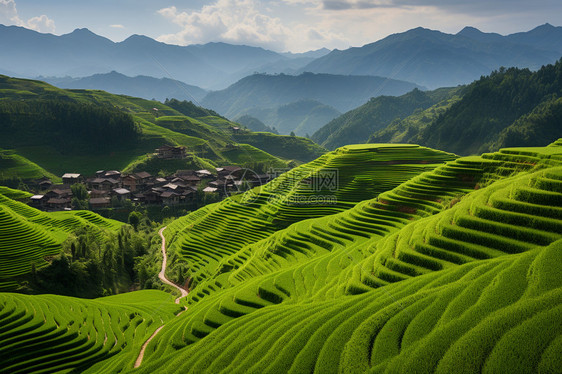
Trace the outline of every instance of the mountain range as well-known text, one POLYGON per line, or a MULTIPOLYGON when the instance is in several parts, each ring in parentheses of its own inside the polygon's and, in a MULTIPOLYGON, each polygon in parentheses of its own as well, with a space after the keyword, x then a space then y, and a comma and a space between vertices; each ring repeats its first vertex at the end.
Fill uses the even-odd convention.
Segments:
POLYGON ((41 33, 21 27, 0 25, 0 73, 32 78, 40 76, 61 77, 67 76, 80 77, 109 72, 114 70, 129 76, 144 75, 160 78, 170 78, 206 88, 221 89, 267 64, 275 64, 279 70, 300 68, 313 59, 324 54, 327 50, 313 51, 307 54, 281 54, 260 48, 222 43, 209 43, 201 45, 179 46, 162 43, 145 36, 133 35, 121 42, 116 43, 94 33, 87 29, 77 29, 70 33, 59 36, 41 33), (290 64, 285 68, 283 61, 290 64), (295 64, 293 60, 301 62, 295 64))
POLYGON ((341 113, 354 108, 366 102, 372 97, 383 95, 397 96, 420 87, 412 83, 380 77, 366 76, 349 76, 326 74, 304 73, 298 76, 282 74, 271 75, 267 74, 255 74, 242 79, 226 89, 209 93, 202 102, 203 106, 210 108, 230 118, 234 118, 244 115, 250 115, 286 134, 299 128, 301 135, 307 133, 311 134, 324 124, 336 117, 341 113), (302 124, 310 114, 314 118, 310 125, 302 124), (292 109, 285 108, 291 104, 292 109))
POLYGON ((169 98, 199 102, 208 93, 204 89, 175 80, 167 78, 157 78, 146 76, 129 77, 113 70, 112 72, 104 74, 95 74, 91 76, 79 78, 68 77, 56 78, 48 77, 39 79, 63 89, 93 89, 106 91, 112 93, 144 98, 149 100, 154 99, 162 102, 169 98))
POLYGON ((141 35, 133 35, 121 42, 115 42, 84 29, 77 29, 71 33, 59 36, 41 33, 20 27, 0 25, 0 73, 13 76, 30 77, 82 77, 114 71, 130 76, 144 75, 159 78, 170 78, 207 89, 222 89, 255 72, 297 74, 307 72, 347 75, 363 75, 379 76, 408 81, 430 88, 466 84, 502 66, 526 67, 536 70, 545 64, 555 62, 562 54, 562 28, 546 24, 532 30, 503 36, 495 33, 485 33, 468 26, 455 35, 418 27, 363 46, 331 51, 324 49, 297 54, 276 52, 256 47, 218 43, 182 46, 165 44, 141 35))
POLYGON ((501 67, 526 67, 535 70, 548 63, 554 63, 562 54, 562 27, 556 27, 546 24, 527 32, 522 32, 504 36, 493 33, 485 33, 468 26, 456 34, 448 34, 419 27, 403 33, 391 35, 379 41, 360 47, 334 51, 311 62, 300 70, 319 73, 384 76, 413 82, 430 88, 434 88, 468 83, 501 67))

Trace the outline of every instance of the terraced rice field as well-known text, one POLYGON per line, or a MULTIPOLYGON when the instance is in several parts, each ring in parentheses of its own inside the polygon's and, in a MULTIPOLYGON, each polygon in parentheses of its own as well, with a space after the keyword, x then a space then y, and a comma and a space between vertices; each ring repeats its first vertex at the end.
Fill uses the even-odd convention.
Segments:
MULTIPOLYGON (((537 162, 532 163, 511 149, 481 157, 462 158, 415 177, 393 189, 340 213, 296 223, 263 239, 247 245, 232 255, 214 254, 221 259, 216 272, 192 290, 188 299, 189 309, 186 315, 168 324, 153 343, 154 358, 196 349, 198 342, 212 342, 219 332, 268 311, 270 318, 285 308, 323 310, 323 303, 335 303, 357 294, 371 294, 379 289, 427 276, 494 259, 514 256, 546 246, 562 238, 562 217, 555 212, 562 209, 560 184, 562 168, 546 168, 552 165, 562 165, 557 158, 562 149, 541 148, 532 151, 537 162), (525 204, 528 213, 508 207, 525 204), (527 197, 529 189, 536 193, 530 197, 536 206, 531 207, 527 197), (537 204, 543 194, 548 205, 537 204), (509 201, 501 200, 508 193, 509 201)), ((306 317, 287 312, 296 321, 305 321, 306 317)), ((341 322, 345 319, 346 311, 340 318, 332 317, 341 322)), ((272 364, 276 371, 282 371, 290 367, 280 368, 272 364)), ((206 242, 204 237, 202 244, 212 245, 212 239, 206 242)), ((190 360, 185 369, 196 361, 190 360)))
POLYGON ((165 292, 151 290, 98 299, 94 301, 52 295, 32 296, 5 293, 0 295, 0 373, 54 372, 81 372, 89 368, 93 372, 116 371, 132 367, 144 340, 182 309, 175 305, 171 296, 165 292))
POLYGON ((351 208, 360 201, 374 197, 425 171, 430 170, 456 157, 451 154, 414 145, 378 145, 374 144, 343 147, 314 161, 283 174, 262 188, 257 188, 243 195, 203 208, 172 223, 166 233, 172 251, 178 251, 189 263, 189 272, 184 276, 192 279, 192 285, 200 283, 217 270, 220 259, 234 254, 243 255, 240 251, 243 247, 266 238, 275 232, 301 220, 328 216, 351 208))
MULTIPOLYGON (((282 177, 259 191, 201 209, 168 225, 166 232, 171 251, 193 279, 189 295, 181 301, 189 308, 177 317, 162 321, 163 326, 147 346, 142 364, 134 373, 202 373, 366 372, 377 373, 562 372, 562 232, 562 140, 546 148, 504 149, 497 153, 454 159, 449 155, 417 147, 352 146, 329 154, 282 177), (305 196, 310 192, 303 184, 310 182, 314 171, 329 169, 328 164, 344 169, 336 205, 298 206, 285 203, 288 196, 305 196), (428 162, 430 155, 452 160, 428 162), (362 160, 360 172, 351 169, 362 160)), ((130 372, 133 354, 124 349, 88 368, 89 372, 130 372)), ((0 318, 0 333, 13 330, 9 322, 4 329, 0 318)), ((14 313, 25 315, 23 301, 14 313)), ((133 339, 137 355, 141 343, 133 339)))
POLYGON ((16 277, 30 272, 33 265, 37 268, 47 265, 45 257, 58 254, 61 249, 61 245, 71 232, 83 227, 90 227, 99 232, 102 230, 115 231, 121 227, 122 223, 107 219, 88 211, 80 211, 45 213, 0 194, 0 291, 12 290, 17 286, 16 277))
POLYGON ((561 368, 559 358, 562 351, 562 326, 559 322, 562 315, 562 280, 559 276, 562 265, 562 240, 544 248, 538 248, 524 253, 464 264, 457 267, 431 273, 376 289, 368 293, 313 303, 286 304, 263 308, 251 314, 236 319, 202 340, 141 368, 140 372, 149 373, 159 370, 166 373, 207 372, 243 373, 248 372, 272 373, 289 372, 293 373, 312 372, 322 373, 351 372, 428 372, 449 373, 468 372, 559 372, 561 368))

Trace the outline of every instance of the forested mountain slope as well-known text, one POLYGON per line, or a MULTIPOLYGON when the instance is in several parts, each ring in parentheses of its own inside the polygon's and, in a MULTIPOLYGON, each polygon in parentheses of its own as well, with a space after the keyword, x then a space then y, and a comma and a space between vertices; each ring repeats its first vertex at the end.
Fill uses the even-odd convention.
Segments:
MULTIPOLYGON (((539 146, 553 141, 562 136, 562 128, 560 118, 560 97, 562 93, 562 60, 555 64, 545 66, 536 72, 513 68, 500 70, 480 79, 465 87, 458 88, 453 95, 422 111, 418 111, 403 119, 396 119, 373 133, 369 139, 371 143, 389 142, 421 144, 463 155, 476 154, 495 151, 503 147, 524 146, 539 146)), ((369 127, 371 117, 367 117, 357 126, 369 127)), ((365 116, 364 112, 359 112, 357 116, 365 116)))
POLYGON ((328 123, 313 134, 311 139, 329 149, 333 149, 348 144, 364 143, 373 132, 385 128, 394 120, 407 117, 417 110, 424 110, 442 100, 443 96, 450 97, 458 90, 451 88, 425 92, 416 89, 399 97, 383 96, 371 98, 367 103, 336 118, 328 123))

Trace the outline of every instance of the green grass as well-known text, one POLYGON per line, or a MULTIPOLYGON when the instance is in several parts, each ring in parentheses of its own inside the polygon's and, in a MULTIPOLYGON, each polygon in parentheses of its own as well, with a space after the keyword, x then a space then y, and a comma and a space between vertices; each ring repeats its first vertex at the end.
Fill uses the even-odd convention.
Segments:
POLYGON ((237 142, 246 143, 283 159, 296 160, 302 162, 309 162, 319 157, 326 152, 326 150, 310 140, 302 137, 277 135, 267 132, 243 132, 232 136, 237 142))
POLYGON ((98 232, 104 231, 115 232, 124 224, 116 221, 109 220, 89 211, 77 211, 46 213, 30 207, 23 203, 14 200, 0 194, 0 290, 14 290, 17 286, 17 277, 29 273, 33 266, 37 269, 47 265, 46 257, 58 254, 62 248, 62 244, 72 232, 84 227, 89 227, 98 232))
POLYGON ((14 189, 4 186, 0 186, 0 194, 8 198, 19 201, 27 201, 27 199, 33 195, 32 193, 25 191, 14 189))
POLYGON ((40 166, 12 150, 4 150, 0 149, 0 182, 2 181, 19 179, 24 180, 35 179, 39 179, 44 176, 49 177, 54 183, 62 181, 60 178, 40 166))
MULTIPOLYGON (((489 371, 533 372, 548 369, 556 371, 560 369, 556 354, 562 347, 560 337, 562 330, 557 322, 561 315, 561 280, 555 274, 561 270, 562 240, 546 248, 538 248, 525 253, 467 264, 400 282, 357 296, 348 296, 317 303, 283 304, 260 309, 248 315, 235 319, 199 342, 158 359, 154 357, 140 372, 163 370, 171 373, 188 371, 215 372, 363 372, 368 370, 394 372, 466 372, 489 371)), ((175 320, 170 326, 178 325, 181 321, 175 320)))

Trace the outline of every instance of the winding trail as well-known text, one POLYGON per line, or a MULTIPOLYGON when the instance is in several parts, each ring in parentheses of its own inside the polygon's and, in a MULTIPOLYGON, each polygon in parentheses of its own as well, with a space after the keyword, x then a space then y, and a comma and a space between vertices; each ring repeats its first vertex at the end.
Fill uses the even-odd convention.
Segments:
POLYGON ((160 273, 158 275, 159 279, 163 282, 179 290, 182 295, 175 300, 175 304, 179 304, 180 299, 188 295, 188 291, 172 282, 166 278, 165 273, 166 268, 167 264, 167 255, 165 245, 165 238, 162 232, 168 227, 165 226, 159 230, 159 234, 162 240, 162 244, 161 249, 163 257, 162 266, 160 273))
MULTIPOLYGON (((163 257, 162 266, 161 270, 158 275, 159 279, 163 282, 179 290, 182 295, 176 299, 174 303, 179 304, 181 298, 188 296, 188 291, 172 282, 165 276, 165 272, 167 264, 167 255, 165 245, 165 238, 163 232, 168 226, 164 226, 164 227, 160 229, 158 233, 162 240, 162 244, 161 249, 163 257)), ((142 363, 144 355, 146 348, 150 342, 160 331, 165 325, 160 325, 142 346, 139 355, 135 361, 134 368, 138 368, 142 363)), ((183 311, 176 315, 176 317, 183 313, 183 311)))

